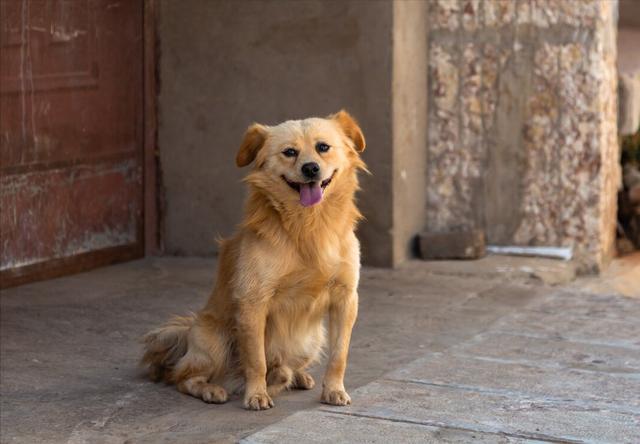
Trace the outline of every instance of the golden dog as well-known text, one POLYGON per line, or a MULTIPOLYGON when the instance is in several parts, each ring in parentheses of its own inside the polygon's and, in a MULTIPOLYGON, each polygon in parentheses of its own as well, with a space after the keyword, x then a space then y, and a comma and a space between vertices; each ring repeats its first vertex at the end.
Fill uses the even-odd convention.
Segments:
POLYGON ((230 393, 244 388, 244 407, 254 411, 273 407, 272 396, 286 388, 310 389, 316 384, 306 369, 319 359, 326 341, 323 319, 329 313, 329 359, 323 382, 322 402, 335 405, 348 405, 351 401, 343 382, 352 328, 357 317, 360 252, 354 229, 361 216, 353 200, 358 186, 357 171, 367 169, 359 154, 365 149, 364 136, 354 119, 344 110, 327 117, 284 122, 276 126, 252 125, 247 129, 236 159, 238 167, 256 164, 245 179, 250 191, 243 221, 234 237, 221 241, 217 282, 205 307, 197 314, 175 318, 165 325, 148 333, 144 338, 145 350, 143 361, 153 379, 176 384, 179 391, 215 403, 226 402, 230 393))

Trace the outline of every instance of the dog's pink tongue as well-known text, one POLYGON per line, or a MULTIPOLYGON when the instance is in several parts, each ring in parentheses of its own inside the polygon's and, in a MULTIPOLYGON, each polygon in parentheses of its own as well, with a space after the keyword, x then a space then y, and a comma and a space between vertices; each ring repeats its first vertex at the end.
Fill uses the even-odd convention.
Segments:
POLYGON ((322 198, 322 189, 319 182, 314 182, 310 183, 300 184, 300 203, 305 207, 309 207, 314 205, 320 202, 322 198))

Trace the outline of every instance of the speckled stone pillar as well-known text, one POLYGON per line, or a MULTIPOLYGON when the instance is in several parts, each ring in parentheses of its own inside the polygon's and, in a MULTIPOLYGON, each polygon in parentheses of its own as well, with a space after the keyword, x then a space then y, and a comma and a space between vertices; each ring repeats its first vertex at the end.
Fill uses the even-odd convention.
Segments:
POLYGON ((571 246, 583 271, 598 271, 612 255, 616 218, 616 192, 619 181, 618 149, 616 127, 616 2, 608 0, 437 0, 430 2, 427 194, 427 228, 432 231, 474 227, 485 228, 489 244, 571 246))

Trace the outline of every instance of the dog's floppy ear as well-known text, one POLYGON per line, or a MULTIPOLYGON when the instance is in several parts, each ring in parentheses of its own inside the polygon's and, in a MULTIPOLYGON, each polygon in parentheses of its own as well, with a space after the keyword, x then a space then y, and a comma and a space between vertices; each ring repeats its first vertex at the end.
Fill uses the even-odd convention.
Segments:
POLYGON ((356 152, 363 152, 366 146, 364 135, 354 118, 349 113, 344 110, 341 110, 328 118, 335 120, 347 137, 353 141, 356 152))
POLYGON ((250 164, 255 159, 258 152, 262 147, 266 141, 268 130, 266 126, 260 124, 254 123, 246 130, 244 137, 236 157, 236 165, 239 167, 243 167, 250 164))

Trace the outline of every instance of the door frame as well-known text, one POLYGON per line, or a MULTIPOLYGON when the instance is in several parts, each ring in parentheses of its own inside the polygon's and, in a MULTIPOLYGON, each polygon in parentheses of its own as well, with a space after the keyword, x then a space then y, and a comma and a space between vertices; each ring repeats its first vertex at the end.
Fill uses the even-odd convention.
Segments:
POLYGON ((162 250, 162 243, 160 225, 160 211, 161 207, 160 194, 159 155, 157 143, 157 98, 159 81, 158 76, 158 52, 159 47, 157 30, 158 8, 158 0, 144 0, 143 46, 144 68, 143 82, 144 86, 144 124, 143 147, 144 152, 143 167, 143 229, 144 255, 159 255, 162 250))

